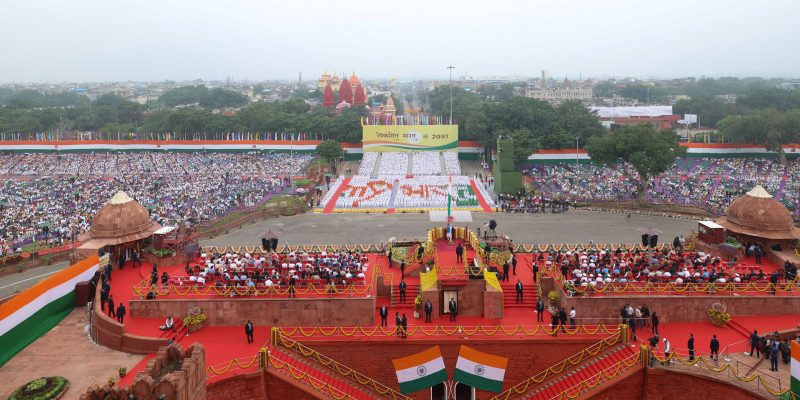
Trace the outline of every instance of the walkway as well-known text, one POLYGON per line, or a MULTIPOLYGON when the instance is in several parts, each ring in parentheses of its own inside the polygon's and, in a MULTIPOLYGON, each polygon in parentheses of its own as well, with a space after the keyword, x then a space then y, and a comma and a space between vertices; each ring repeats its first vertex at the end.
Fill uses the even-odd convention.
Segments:
POLYGON ((492 209, 488 204, 479 190, 475 182, 471 178, 470 183, 471 187, 473 191, 477 198, 479 204, 484 212, 492 212, 492 209))
POLYGON ((334 193, 325 206, 322 212, 327 214, 332 212, 336 205, 337 200, 348 186, 351 179, 352 178, 348 177, 343 180, 341 184, 336 188, 334 193))
POLYGON ((50 331, 17 354, 0 369, 0 398, 8 398, 15 389, 29 381, 44 376, 60 375, 68 379, 71 387, 62 398, 67 400, 78 399, 81 391, 93 384, 101 384, 111 377, 118 377, 118 369, 123 366, 131 370, 144 356, 123 353, 95 345, 89 340, 86 331, 88 321, 85 308, 77 308, 50 331))

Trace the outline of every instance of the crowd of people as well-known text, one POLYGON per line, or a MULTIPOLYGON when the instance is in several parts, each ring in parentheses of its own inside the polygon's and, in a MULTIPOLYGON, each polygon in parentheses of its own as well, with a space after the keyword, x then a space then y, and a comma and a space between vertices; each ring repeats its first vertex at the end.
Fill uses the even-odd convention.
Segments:
POLYGON ((502 212, 513 213, 560 213, 567 212, 570 207, 569 201, 557 198, 550 198, 546 196, 536 194, 532 192, 514 195, 510 194, 502 194, 498 195, 499 205, 502 212))
MULTIPOLYGON (((800 189, 790 183, 800 176, 800 160, 788 160, 785 165, 774 159, 734 158, 709 159, 705 158, 691 159, 678 159, 667 172, 650 179, 646 198, 654 202, 705 207, 714 212, 723 213, 732 200, 750 190, 756 185, 761 185, 793 212, 797 211, 800 198, 800 189)), ((624 164, 613 167, 590 164, 579 164, 565 163, 553 165, 538 165, 526 171, 530 178, 534 192, 549 198, 573 201, 602 201, 625 200, 635 198, 639 190, 639 176, 630 164, 624 164)))
POLYGON ((36 239, 45 239, 54 244, 67 242, 89 228, 93 215, 118 191, 123 191, 149 209, 153 219, 163 225, 173 225, 180 222, 203 223, 223 216, 233 210, 257 205, 269 195, 288 185, 288 177, 302 171, 311 159, 310 155, 268 154, 252 153, 244 154, 198 153, 168 153, 4 154, 0 155, 0 175, 5 176, 0 191, 0 254, 9 254, 21 250, 22 246, 36 239))
POLYGON ((555 253, 540 253, 536 262, 546 268, 552 268, 559 271, 564 280, 566 290, 575 292, 580 286, 581 290, 588 287, 600 289, 610 285, 658 283, 681 285, 691 283, 742 283, 755 282, 776 284, 787 281, 792 281, 796 276, 796 267, 789 263, 781 270, 769 271, 758 265, 745 269, 739 267, 735 262, 726 262, 717 257, 702 252, 673 250, 665 251, 618 251, 599 251, 555 253))
POLYGON ((199 260, 193 265, 187 264, 185 268, 185 275, 176 275, 170 276, 165 272, 159 273, 155 265, 151 274, 150 284, 165 289, 173 285, 182 286, 186 285, 213 286, 223 289, 229 287, 267 289, 274 287, 289 290, 290 297, 295 295, 294 288, 312 285, 331 288, 340 287, 352 284, 366 284, 366 276, 369 266, 368 257, 363 253, 346 251, 338 252, 322 252, 252 254, 248 253, 242 254, 202 254, 199 260))

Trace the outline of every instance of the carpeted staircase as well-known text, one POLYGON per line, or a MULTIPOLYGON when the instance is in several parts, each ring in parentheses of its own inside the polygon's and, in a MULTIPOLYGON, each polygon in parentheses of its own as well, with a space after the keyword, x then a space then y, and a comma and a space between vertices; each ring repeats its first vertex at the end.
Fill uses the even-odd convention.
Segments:
POLYGON ((398 283, 392 286, 392 306, 398 307, 405 306, 409 306, 413 307, 415 298, 419 290, 419 284, 410 284, 407 282, 406 296, 405 301, 401 301, 400 296, 398 283))
POLYGON ((299 381, 313 391, 321 392, 322 397, 333 397, 339 399, 352 399, 363 400, 380 398, 350 382, 345 378, 336 374, 326 370, 324 366, 317 364, 306 358, 301 358, 287 350, 274 347, 270 349, 270 357, 275 360, 272 362, 278 367, 285 366, 278 371, 291 378, 299 381))
POLYGON ((633 347, 629 344, 621 344, 612 350, 605 353, 599 357, 587 360, 565 374, 558 377, 537 388, 527 396, 520 397, 527 399, 548 400, 560 397, 562 393, 568 390, 571 397, 575 397, 579 393, 577 388, 582 381, 589 380, 593 383, 596 382, 596 375, 606 370, 610 374, 616 370, 616 364, 635 354, 639 348, 635 346, 633 347))

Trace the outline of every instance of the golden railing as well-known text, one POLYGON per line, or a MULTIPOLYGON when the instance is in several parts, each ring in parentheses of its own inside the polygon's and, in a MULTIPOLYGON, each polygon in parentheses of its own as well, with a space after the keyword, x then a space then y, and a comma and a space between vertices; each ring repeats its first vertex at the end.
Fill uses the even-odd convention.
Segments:
POLYGON ((277 347, 281 346, 287 349, 292 350, 301 355, 323 365, 337 374, 341 376, 349 379, 376 392, 382 396, 394 400, 408 400, 410 398, 377 381, 334 360, 296 341, 281 335, 277 328, 273 328, 272 340, 274 341, 273 345, 277 347))
POLYGON ((595 356, 604 350, 622 343, 620 332, 617 333, 602 340, 590 346, 550 367, 504 391, 492 398, 494 400, 507 400, 517 395, 521 395, 527 392, 533 387, 564 372, 568 367, 578 365, 588 359, 595 356))

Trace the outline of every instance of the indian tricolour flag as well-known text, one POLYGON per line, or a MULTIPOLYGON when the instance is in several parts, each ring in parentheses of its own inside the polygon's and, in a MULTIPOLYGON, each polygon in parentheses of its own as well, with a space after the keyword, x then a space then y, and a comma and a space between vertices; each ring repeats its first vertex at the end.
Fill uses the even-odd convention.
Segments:
POLYGON ((791 358, 790 371, 791 369, 790 387, 790 391, 796 395, 800 397, 800 344, 797 344, 794 340, 790 341, 791 358))
POLYGON ((479 389, 492 392, 501 392, 508 359, 506 358, 484 353, 467 346, 462 345, 460 349, 455 371, 454 380, 479 389))
POLYGON ((0 367, 29 344, 50 330, 75 308, 75 287, 77 283, 90 280, 98 269, 100 261, 97 256, 91 256, 71 266, 54 273, 30 288, 22 292, 0 306, 0 367))
POLYGON ((434 346, 422 352, 401 358, 392 360, 398 380, 401 392, 405 394, 434 386, 447 380, 447 376, 442 355, 439 346, 434 346))

